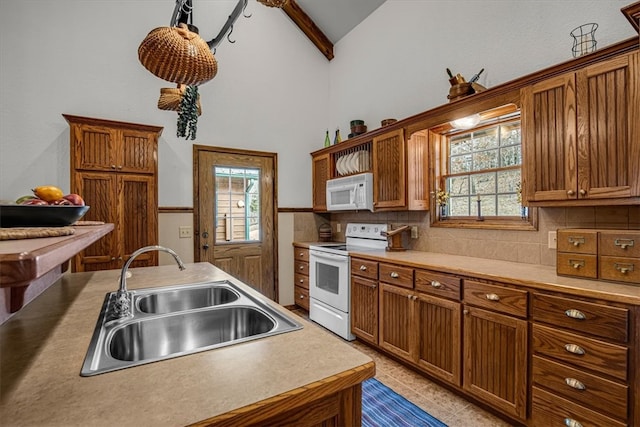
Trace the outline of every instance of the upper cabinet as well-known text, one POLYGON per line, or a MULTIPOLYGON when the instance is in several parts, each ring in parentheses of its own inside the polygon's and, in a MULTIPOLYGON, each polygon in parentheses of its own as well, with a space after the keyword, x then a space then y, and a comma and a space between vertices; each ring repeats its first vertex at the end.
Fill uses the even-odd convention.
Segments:
POLYGON ((636 204, 640 195, 640 181, 637 176, 640 165, 640 78, 639 56, 637 51, 584 67, 580 69, 527 86, 522 89, 523 163, 524 196, 531 206, 592 205, 614 204, 636 204))
POLYGON ((406 139, 403 127, 385 132, 375 132, 368 138, 358 137, 312 154, 313 170, 313 209, 319 212, 326 211, 326 181, 332 178, 371 171, 373 175, 374 211, 427 210, 429 205, 428 174, 428 149, 426 136, 417 132, 410 138, 406 139))

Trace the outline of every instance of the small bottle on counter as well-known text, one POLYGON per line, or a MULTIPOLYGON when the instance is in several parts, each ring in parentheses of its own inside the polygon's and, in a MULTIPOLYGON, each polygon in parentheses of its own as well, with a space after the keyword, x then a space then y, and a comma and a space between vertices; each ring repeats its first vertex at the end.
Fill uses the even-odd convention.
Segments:
POLYGON ((325 136, 324 147, 329 147, 331 145, 330 136, 329 138, 328 128, 325 136))
POLYGON ((342 142, 341 136, 340 134, 339 128, 335 130, 334 145, 339 143, 342 142))

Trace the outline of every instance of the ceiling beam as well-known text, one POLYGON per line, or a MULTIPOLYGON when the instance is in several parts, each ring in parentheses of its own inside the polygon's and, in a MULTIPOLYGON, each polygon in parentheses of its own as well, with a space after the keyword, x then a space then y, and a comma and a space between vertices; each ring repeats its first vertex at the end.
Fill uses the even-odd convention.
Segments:
POLYGON ((329 61, 334 58, 333 49, 333 45, 323 32, 319 29, 313 21, 300 7, 295 0, 289 0, 285 6, 282 9, 302 31, 316 46, 325 56, 329 61))

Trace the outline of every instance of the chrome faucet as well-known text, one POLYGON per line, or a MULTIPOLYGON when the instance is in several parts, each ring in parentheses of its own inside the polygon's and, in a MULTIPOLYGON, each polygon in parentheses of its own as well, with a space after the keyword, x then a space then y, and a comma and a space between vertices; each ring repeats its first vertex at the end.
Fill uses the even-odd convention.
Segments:
POLYGON ((186 267, 176 252, 171 249, 161 246, 156 245, 143 247, 135 251, 126 262, 122 269, 120 277, 119 286, 116 296, 116 300, 114 306, 114 312, 115 318, 132 317, 132 312, 131 305, 133 301, 130 294, 127 290, 126 283, 126 275, 130 265, 136 257, 143 253, 154 251, 162 251, 168 253, 173 256, 178 265, 180 270, 185 270, 186 267))

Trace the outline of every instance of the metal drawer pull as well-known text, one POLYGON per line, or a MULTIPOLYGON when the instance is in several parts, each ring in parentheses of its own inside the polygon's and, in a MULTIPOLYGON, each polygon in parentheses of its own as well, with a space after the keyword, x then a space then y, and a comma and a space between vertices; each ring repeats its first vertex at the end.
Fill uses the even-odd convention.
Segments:
POLYGON ((367 269, 368 268, 364 265, 361 265, 359 269, 362 271, 366 271, 367 269))
POLYGON ((304 283, 304 279, 300 279, 299 281, 300 283, 304 283))
POLYGON ((623 250, 627 248, 628 247, 633 247, 634 245, 634 240, 632 239, 615 239, 614 243, 616 246, 620 246, 623 250))
POLYGON ((394 278, 398 278, 399 276, 399 274, 395 272, 391 272, 390 275, 390 277, 394 278))
POLYGON ((305 256, 304 255, 304 252, 300 252, 299 255, 301 257, 305 256))
POLYGON ((567 316, 574 319, 582 320, 586 319, 586 316, 580 311, 576 309, 569 309, 565 311, 566 316, 567 316))
POLYGON ((585 262, 584 260, 570 259, 569 258, 568 262, 574 269, 578 269, 585 266, 585 262))
POLYGON ((300 265, 299 268, 299 270, 304 270, 304 266, 302 265, 300 265))
POLYGON ((372 284, 367 286, 371 287, 369 288, 375 289, 377 286, 378 285, 372 284))
POLYGON ((581 244, 585 244, 585 238, 583 237, 579 237, 569 236, 568 239, 569 243, 570 243, 577 247, 578 246, 581 244))
POLYGON ((621 272, 619 273, 625 274, 629 272, 633 272, 634 270, 634 264, 626 263, 614 263, 614 268, 619 271, 621 272))
POLYGON ((304 299, 304 295, 302 293, 300 296, 300 299, 304 299))
POLYGON ((565 418, 564 423, 565 421, 565 426, 570 427, 583 427, 581 423, 571 418, 565 418))
POLYGON ((440 282, 433 280, 435 281, 431 281, 431 286, 434 288, 442 288, 443 286, 440 282))
POLYGON ((578 355, 583 355, 585 354, 585 350, 580 346, 575 344, 565 344, 564 348, 567 352, 578 355))
POLYGON ((500 298, 497 294, 491 293, 485 295, 486 299, 492 301, 499 301, 500 299, 500 298))
POLYGON ((580 381, 574 378, 565 378, 565 382, 568 386, 578 390, 585 390, 586 386, 580 381))

